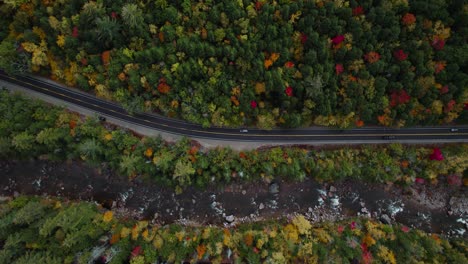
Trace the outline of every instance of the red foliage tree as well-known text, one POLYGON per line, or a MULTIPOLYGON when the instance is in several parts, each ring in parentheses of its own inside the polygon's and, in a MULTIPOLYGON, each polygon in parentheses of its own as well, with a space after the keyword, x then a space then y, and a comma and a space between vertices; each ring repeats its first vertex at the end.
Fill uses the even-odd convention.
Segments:
POLYGON ((138 256, 142 253, 142 249, 141 246, 136 246, 131 252, 131 257, 133 258, 138 256))
POLYGON ((416 179, 415 177, 415 183, 422 184, 426 183, 424 182, 426 181, 422 178, 417 177, 416 179))
POLYGON ((433 42, 432 40, 431 46, 436 50, 442 50, 444 48, 445 44, 445 40, 438 37, 434 37, 433 42))
POLYGON ((402 18, 402 22, 404 25, 409 26, 415 23, 416 22, 416 18, 413 14, 409 13, 406 13, 402 18))
POLYGON ((364 14, 364 10, 362 6, 358 6, 354 8, 353 7, 352 12, 353 16, 358 16, 364 14))
POLYGON ((443 94, 448 93, 449 89, 448 90, 448 85, 443 86, 440 90, 440 94, 443 94))
POLYGON ((443 154, 442 153, 440 149, 438 148, 434 148, 432 153, 429 158, 431 159, 429 160, 435 160, 440 161, 444 160, 443 154))
POLYGON ((266 2, 260 1, 256 1, 255 4, 255 8, 258 12, 260 10, 265 3, 266 2))
POLYGON ((301 43, 304 44, 307 42, 308 37, 305 33, 301 33, 300 39, 301 37, 301 43))
POLYGON ((293 96, 293 88, 290 86, 288 86, 285 90, 286 95, 289 97, 293 96))
POLYGON ((344 68, 342 64, 336 64, 335 67, 335 71, 337 75, 340 75, 344 70, 344 68))
POLYGON ((332 38, 332 43, 333 45, 337 45, 343 42, 345 38, 344 37, 343 35, 337 35, 339 36, 334 36, 336 37, 332 38))
POLYGON ((393 53, 394 56, 397 60, 402 61, 406 60, 408 56, 408 54, 404 53, 405 52, 401 49, 397 50, 396 49, 393 53))
POLYGON ((456 101, 452 99, 452 100, 449 101, 444 109, 444 112, 447 113, 453 110, 454 105, 455 107, 456 101))
POLYGON ((255 109, 256 107, 257 109, 257 102, 254 100, 253 99, 250 103, 251 108, 255 109))
POLYGON ((401 90, 403 91, 393 91, 390 96, 391 98, 390 106, 393 107, 398 106, 396 105, 404 104, 410 101, 411 97, 409 96, 405 90, 401 90))
POLYGON ((77 38, 79 35, 78 29, 75 25, 75 27, 73 27, 72 32, 72 37, 77 38))
POLYGON ((371 64, 376 62, 380 60, 380 54, 376 52, 372 51, 364 55, 364 59, 368 62, 371 63, 371 64))
POLYGON ((110 61, 110 51, 108 50, 103 52, 102 51, 101 57, 103 66, 104 65, 109 65, 110 61))
POLYGON ((161 78, 159 81, 159 83, 157 87, 157 89, 160 93, 165 94, 169 93, 170 89, 170 87, 166 82, 165 78, 161 78))
POLYGON ((289 61, 285 63, 285 67, 288 68, 293 68, 295 64, 293 62, 289 61))

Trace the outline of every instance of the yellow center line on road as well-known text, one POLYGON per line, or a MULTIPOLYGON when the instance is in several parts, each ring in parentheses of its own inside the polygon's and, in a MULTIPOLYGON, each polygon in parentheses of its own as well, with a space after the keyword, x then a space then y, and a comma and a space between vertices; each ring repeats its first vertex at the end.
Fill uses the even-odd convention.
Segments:
MULTIPOLYGON (((191 132, 218 135, 249 137, 253 136, 258 137, 311 137, 315 138, 322 137, 373 137, 380 136, 378 137, 389 136, 437 136, 460 135, 468 135, 468 133, 419 133, 415 134, 407 133, 377 134, 342 134, 344 133, 336 134, 323 134, 319 135, 307 134, 294 134, 290 135, 280 134, 270 134, 266 135, 262 134, 242 133, 231 133, 200 130, 193 129, 181 127, 173 127, 166 124, 162 124, 145 119, 143 121, 150 124, 176 129, 191 132)), ((13 79, 19 82, 35 87, 39 89, 48 91, 66 98, 69 98, 76 101, 85 103, 104 110, 116 113, 119 113, 112 109, 108 109, 104 107, 84 101, 83 100, 71 97, 62 93, 57 92, 44 87, 41 87, 31 83, 18 79, 14 77, 7 76, 7 78, 13 79)), ((136 117, 125 113, 120 114, 133 119, 136 119, 136 117)))

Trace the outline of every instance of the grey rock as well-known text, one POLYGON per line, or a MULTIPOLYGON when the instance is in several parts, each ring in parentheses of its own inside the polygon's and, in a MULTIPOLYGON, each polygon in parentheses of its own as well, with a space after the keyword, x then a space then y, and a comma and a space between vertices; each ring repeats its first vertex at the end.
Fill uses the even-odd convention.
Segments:
POLYGON ((265 208, 264 204, 262 203, 260 203, 259 208, 259 210, 261 210, 265 208))
POLYGON ((226 216, 225 219, 226 221, 230 223, 234 222, 235 218, 233 215, 228 215, 230 216, 226 216))
POLYGON ((386 214, 382 214, 380 218, 380 221, 385 224, 390 225, 391 225, 391 221, 390 217, 386 214))
POLYGON ((279 193, 279 184, 274 182, 270 184, 269 187, 269 191, 271 194, 275 194, 279 193))
POLYGON ((339 199, 340 198, 335 198, 337 197, 330 199, 331 203, 332 206, 335 207, 336 207, 340 204, 339 199))
POLYGON ((336 192, 337 190, 334 186, 330 186, 329 191, 332 192, 336 192))

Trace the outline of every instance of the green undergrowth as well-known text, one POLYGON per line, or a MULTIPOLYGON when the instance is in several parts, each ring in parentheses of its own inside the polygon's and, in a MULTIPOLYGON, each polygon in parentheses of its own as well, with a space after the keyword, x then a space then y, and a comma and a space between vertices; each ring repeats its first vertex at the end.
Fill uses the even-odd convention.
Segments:
POLYGON ((152 263, 179 263, 183 260, 194 264, 198 261, 216 263, 364 263, 468 263, 466 240, 459 238, 445 238, 400 225, 385 225, 366 218, 352 219, 335 223, 311 223, 301 215, 279 221, 259 222, 225 228, 213 226, 152 225, 147 221, 137 221, 117 217, 113 212, 87 202, 73 202, 51 198, 27 197, 19 197, 0 204, 0 263, 46 263, 50 264, 123 263, 139 264, 152 263))
POLYGON ((174 187, 178 193, 188 186, 202 187, 236 182, 241 183, 256 180, 269 181, 275 179, 299 181, 309 177, 321 181, 335 181, 347 179, 355 179, 370 182, 412 184, 415 180, 435 182, 439 175, 443 175, 459 184, 468 165, 468 144, 445 145, 432 148, 397 144, 366 146, 328 150, 309 149, 294 147, 274 147, 262 150, 238 151, 223 147, 205 149, 195 142, 185 139, 172 143, 165 142, 159 137, 139 137, 127 131, 100 123, 96 118, 84 118, 74 113, 17 95, 13 95, 3 90, 0 94, 0 156, 4 158, 45 158, 53 160, 83 160, 94 166, 106 165, 128 177, 143 176, 166 186, 174 187))

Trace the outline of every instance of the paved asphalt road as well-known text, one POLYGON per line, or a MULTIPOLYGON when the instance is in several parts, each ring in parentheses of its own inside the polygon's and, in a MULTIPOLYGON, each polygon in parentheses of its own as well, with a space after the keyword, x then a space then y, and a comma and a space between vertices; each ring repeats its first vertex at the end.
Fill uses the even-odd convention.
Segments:
POLYGON ((111 117, 135 124, 164 131, 169 133, 197 138, 236 141, 245 141, 268 142, 277 141, 293 143, 316 141, 341 141, 345 143, 349 141, 367 141, 386 140, 390 141, 407 140, 417 141, 422 140, 448 140, 460 142, 468 142, 468 126, 448 127, 429 127, 396 129, 382 128, 364 128, 343 130, 322 128, 280 129, 267 130, 249 129, 245 132, 241 129, 221 128, 216 127, 205 129, 200 126, 182 121, 168 118, 153 114, 142 113, 133 115, 129 115, 122 107, 117 104, 97 98, 91 95, 73 89, 69 89, 28 76, 9 76, 0 71, 0 79, 35 91, 88 109, 101 115, 111 117))

